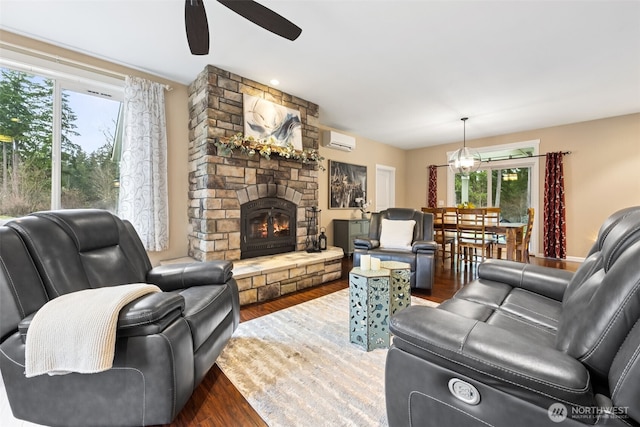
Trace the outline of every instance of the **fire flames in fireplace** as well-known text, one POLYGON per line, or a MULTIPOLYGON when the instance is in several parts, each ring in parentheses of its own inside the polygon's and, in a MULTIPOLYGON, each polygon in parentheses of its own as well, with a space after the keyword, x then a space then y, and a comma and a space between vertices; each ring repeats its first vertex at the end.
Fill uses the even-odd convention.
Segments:
POLYGON ((279 213, 274 213, 271 211, 260 214, 253 218, 248 219, 251 225, 250 238, 268 238, 270 230, 271 230, 274 237, 289 236, 290 231, 289 224, 289 216, 279 213))

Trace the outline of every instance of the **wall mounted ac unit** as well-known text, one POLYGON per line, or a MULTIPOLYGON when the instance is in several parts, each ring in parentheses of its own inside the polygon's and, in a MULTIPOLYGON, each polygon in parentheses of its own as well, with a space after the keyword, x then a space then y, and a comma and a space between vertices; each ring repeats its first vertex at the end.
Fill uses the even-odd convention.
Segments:
POLYGON ((323 145, 326 147, 349 152, 353 150, 356 146, 356 142, 355 138, 347 135, 341 134, 337 132, 333 131, 324 131, 323 136, 323 145))

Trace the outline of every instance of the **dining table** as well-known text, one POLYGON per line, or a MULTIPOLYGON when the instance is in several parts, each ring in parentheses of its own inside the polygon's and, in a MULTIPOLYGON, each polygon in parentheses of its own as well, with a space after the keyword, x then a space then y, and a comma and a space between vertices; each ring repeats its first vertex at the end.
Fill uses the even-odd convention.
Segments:
POLYGON ((513 223, 501 222, 500 224, 488 225, 485 228, 486 231, 497 235, 505 235, 506 245, 506 255, 508 260, 517 260, 516 252, 517 242, 522 240, 524 230, 527 224, 523 223, 513 223))
MULTIPOLYGON (((508 260, 516 260, 517 258, 516 250, 518 241, 521 241, 527 224, 525 223, 501 222, 497 224, 491 223, 485 225, 485 232, 497 235, 505 235, 506 251, 506 256, 508 260)), ((457 224, 445 221, 444 226, 444 230, 449 231, 457 231, 457 224)))

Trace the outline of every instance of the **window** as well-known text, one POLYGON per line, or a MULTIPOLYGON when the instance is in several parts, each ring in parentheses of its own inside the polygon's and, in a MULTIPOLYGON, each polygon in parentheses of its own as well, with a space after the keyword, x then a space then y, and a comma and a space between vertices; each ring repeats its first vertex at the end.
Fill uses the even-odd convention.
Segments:
MULTIPOLYGON (((539 161, 537 157, 539 141, 535 140, 505 145, 487 147, 479 149, 483 161, 479 169, 466 177, 448 170, 448 206, 455 206, 464 202, 472 203, 477 207, 501 207, 501 222, 527 222, 527 208, 532 207, 536 210, 535 223, 537 225, 539 217, 538 213, 539 161)), ((536 233, 533 234, 531 244, 533 254, 537 246, 536 233)))
POLYGON ((466 177, 456 173, 455 180, 455 206, 466 201, 477 207, 488 207, 493 206, 501 208, 501 220, 511 222, 527 222, 527 210, 531 205, 531 196, 530 183, 531 167, 504 168, 500 167, 484 167, 466 177), (466 193, 462 190, 466 187, 466 193))
POLYGON ((0 128, 1 154, 0 217, 17 217, 38 210, 93 207, 115 211, 118 186, 118 158, 114 156, 122 100, 122 86, 106 85, 99 81, 61 71, 13 62, 7 67, 5 59, 0 70, 0 128))
POLYGON ((491 193, 493 206, 501 207, 501 221, 516 222, 527 222, 528 218, 528 209, 531 205, 531 192, 530 185, 531 167, 515 167, 517 168, 497 169, 491 169, 491 176, 490 180, 492 189, 491 193))
POLYGON ((51 160, 52 88, 53 82, 48 79, 40 78, 18 71, 2 68, 0 82, 0 133, 2 140, 2 182, 0 202, 0 214, 4 217, 20 216, 31 211, 49 208, 51 197, 51 160))
POLYGON ((118 186, 118 164, 114 154, 114 149, 118 120, 122 102, 93 95, 63 89, 63 99, 67 100, 70 112, 75 120, 73 132, 68 137, 68 147, 63 141, 61 161, 61 208, 80 208, 89 207, 105 209, 115 212, 118 186))

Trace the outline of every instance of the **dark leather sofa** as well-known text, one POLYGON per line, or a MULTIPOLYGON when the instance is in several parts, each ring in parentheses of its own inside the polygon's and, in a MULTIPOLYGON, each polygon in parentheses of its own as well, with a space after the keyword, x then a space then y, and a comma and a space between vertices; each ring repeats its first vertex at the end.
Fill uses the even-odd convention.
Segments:
POLYGON ((433 215, 412 209, 402 208, 390 208, 371 215, 368 237, 358 237, 354 239, 354 251, 353 266, 359 266, 361 255, 367 254, 385 261, 395 261, 409 263, 411 270, 410 284, 411 288, 431 289, 434 280, 435 268, 434 259, 437 248, 437 244, 434 240, 433 215), (381 246, 382 223, 383 219, 398 221, 414 220, 413 238, 411 242, 411 247, 407 249, 387 248, 381 246))
POLYGON ((16 418, 42 424, 58 426, 137 426, 169 423, 177 415, 220 354, 239 322, 239 303, 237 285, 232 276, 232 263, 228 261, 167 265, 153 268, 137 234, 130 224, 105 211, 95 210, 65 210, 35 213, 0 226, 0 366, 12 412, 16 418), (34 314, 48 301, 61 295, 85 289, 139 282, 156 284, 163 292, 146 295, 126 305, 119 314, 114 363, 110 370, 93 374, 43 375, 25 378, 25 335, 34 314))
POLYGON ((393 344, 387 356, 385 387, 387 411, 390 426, 574 426, 581 425, 640 426, 640 206, 616 212, 602 226, 595 245, 576 272, 500 260, 488 260, 478 267, 478 279, 463 288, 451 299, 434 308, 412 306, 392 317, 390 329, 394 336, 393 344))

